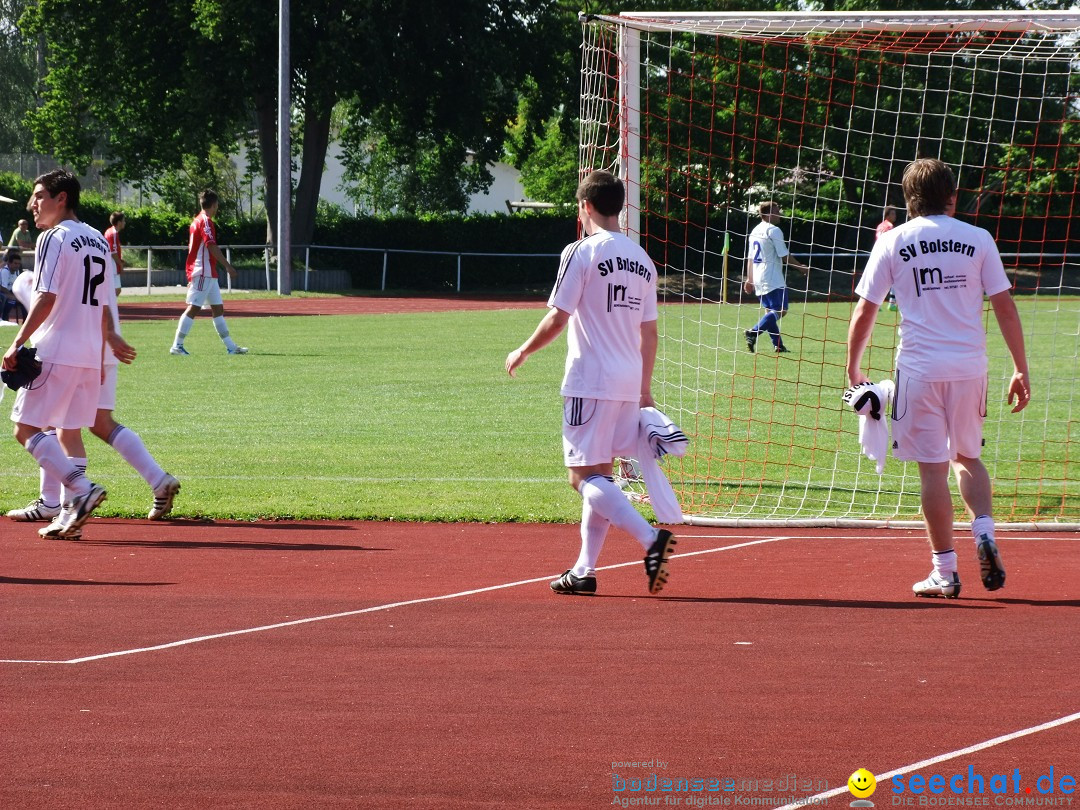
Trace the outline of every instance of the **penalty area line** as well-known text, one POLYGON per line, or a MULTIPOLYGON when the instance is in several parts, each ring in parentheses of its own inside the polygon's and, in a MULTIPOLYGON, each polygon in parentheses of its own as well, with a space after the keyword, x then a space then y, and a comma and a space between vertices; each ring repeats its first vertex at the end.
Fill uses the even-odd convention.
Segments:
MULTIPOLYGON (((1080 711, 1040 724, 1006 734, 960 749, 945 753, 874 776, 878 784, 894 777, 929 767, 939 763, 974 753, 1027 736, 1042 732, 1080 720, 1080 711)), ((848 788, 844 786, 810 796, 802 800, 779 807, 777 810, 794 810, 809 806, 815 806, 828 798, 848 793, 848 788)))
MULTIPOLYGON (((382 604, 360 609, 211 634, 143 647, 116 651, 63 660, 0 659, 0 664, 50 664, 73 665, 120 657, 166 650, 221 639, 352 617, 410 606, 444 601, 549 581, 558 574, 549 575, 452 593, 382 604)), ((789 537, 770 537, 732 545, 672 555, 671 559, 695 556, 733 550, 749 546, 789 539, 789 537)), ((643 564, 640 560, 599 567, 598 572, 643 564)))

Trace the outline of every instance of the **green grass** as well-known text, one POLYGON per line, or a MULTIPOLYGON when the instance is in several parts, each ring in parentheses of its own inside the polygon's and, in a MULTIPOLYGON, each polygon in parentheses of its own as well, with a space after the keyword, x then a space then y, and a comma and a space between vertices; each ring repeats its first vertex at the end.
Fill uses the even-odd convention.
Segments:
MULTIPOLYGON (((171 321, 127 323, 124 334, 141 352, 134 365, 121 369, 117 420, 138 431, 160 463, 184 482, 176 514, 220 518, 361 518, 407 520, 577 521, 581 503, 565 482, 560 439, 561 401, 557 392, 565 353, 564 339, 529 360, 515 380, 503 372, 504 356, 531 332, 543 309, 456 313, 231 319, 233 335, 253 352, 245 357, 227 356, 208 319, 199 319, 186 343, 193 356, 179 359, 166 353, 175 326, 171 321)), ((782 326, 795 353, 783 358, 746 352, 741 334, 756 318, 756 307, 666 307, 661 325, 666 337, 654 393, 667 411, 694 437, 693 455, 670 466, 674 485, 697 510, 746 516, 909 514, 916 506, 917 477, 893 460, 881 479, 857 453, 855 416, 841 409, 843 350, 850 304, 795 306, 782 326)), ((1064 498, 1080 503, 1076 479, 1061 484, 1075 424, 1077 302, 1067 300, 1039 318, 1034 340, 1055 340, 1054 353, 1031 351, 1036 399, 1023 418, 991 416, 987 429, 1002 506, 1047 513, 1064 498), (1051 443, 1036 443, 1047 421, 1051 443)), ((111 449, 87 435, 91 476, 110 490, 102 515, 144 516, 151 500, 147 486, 111 449)), ((22 506, 36 494, 37 472, 31 458, 10 438, 0 443, 0 509, 22 506)), ((882 378, 891 367, 891 313, 883 313, 869 360, 882 378)))

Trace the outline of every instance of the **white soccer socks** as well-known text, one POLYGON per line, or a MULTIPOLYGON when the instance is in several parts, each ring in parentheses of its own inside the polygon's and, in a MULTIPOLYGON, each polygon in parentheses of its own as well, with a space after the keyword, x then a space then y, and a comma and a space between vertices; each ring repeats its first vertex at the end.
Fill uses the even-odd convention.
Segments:
POLYGON ((629 502, 621 490, 610 478, 598 474, 589 477, 580 484, 579 492, 589 504, 593 511, 606 518, 614 525, 632 535, 642 546, 647 551, 656 537, 656 531, 629 502))

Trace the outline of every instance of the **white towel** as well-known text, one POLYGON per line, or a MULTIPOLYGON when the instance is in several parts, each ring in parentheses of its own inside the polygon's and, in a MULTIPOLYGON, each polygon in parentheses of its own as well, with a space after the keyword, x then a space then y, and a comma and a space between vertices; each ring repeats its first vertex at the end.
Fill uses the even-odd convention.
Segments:
POLYGON ((683 514, 673 489, 656 460, 666 455, 684 456, 690 446, 687 437, 666 415, 654 408, 641 408, 639 420, 638 461, 648 493, 650 502, 659 523, 678 524, 683 522, 683 514))
POLYGON ((888 405, 895 393, 894 383, 890 380, 884 380, 876 384, 867 382, 851 387, 844 392, 842 399, 859 414, 859 440, 864 454, 871 460, 876 461, 878 475, 883 473, 889 445, 888 421, 884 416, 888 405))

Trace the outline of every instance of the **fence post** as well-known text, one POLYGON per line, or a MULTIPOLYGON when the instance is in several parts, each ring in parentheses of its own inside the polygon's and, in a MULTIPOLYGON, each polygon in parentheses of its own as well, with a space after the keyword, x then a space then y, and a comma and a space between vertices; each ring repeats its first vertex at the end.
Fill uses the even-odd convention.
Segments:
POLYGON ((310 246, 305 246, 305 273, 304 288, 305 292, 309 291, 310 256, 310 246))
POLYGON ((385 291, 386 287, 387 277, 388 251, 384 251, 384 255, 382 273, 381 290, 385 291))
MULTIPOLYGON (((271 290, 270 271, 270 247, 265 247, 264 252, 265 278, 266 288, 267 292, 271 290)), ((281 263, 281 257, 278 256, 278 270, 280 273, 281 263)))
POLYGON ((461 274, 462 254, 459 253, 457 256, 457 283, 456 288, 457 292, 461 292, 461 274))
POLYGON ((147 292, 148 296, 151 292, 152 257, 153 248, 148 246, 147 257, 146 278, 147 292))

